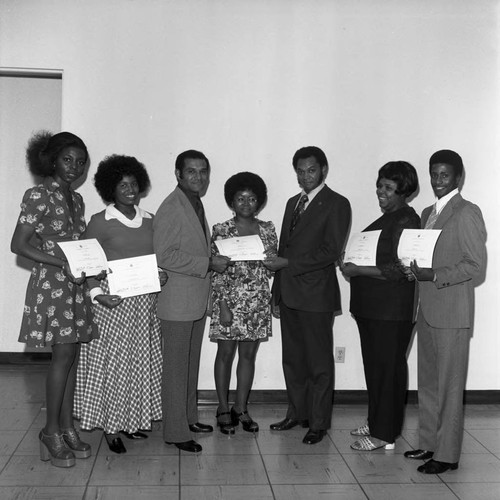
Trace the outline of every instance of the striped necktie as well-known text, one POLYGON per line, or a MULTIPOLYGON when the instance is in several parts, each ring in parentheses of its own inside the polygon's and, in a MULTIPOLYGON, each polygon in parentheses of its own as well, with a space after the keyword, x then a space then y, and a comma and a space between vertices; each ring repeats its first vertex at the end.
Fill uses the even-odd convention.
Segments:
POLYGON ((300 199, 292 215, 292 219, 290 227, 290 234, 292 233, 305 210, 305 205, 308 201, 308 197, 307 195, 303 195, 300 199))
POLYGON ((439 215, 436 209, 436 204, 434 204, 430 215, 426 222, 425 227, 425 229, 433 229, 433 228, 439 215))

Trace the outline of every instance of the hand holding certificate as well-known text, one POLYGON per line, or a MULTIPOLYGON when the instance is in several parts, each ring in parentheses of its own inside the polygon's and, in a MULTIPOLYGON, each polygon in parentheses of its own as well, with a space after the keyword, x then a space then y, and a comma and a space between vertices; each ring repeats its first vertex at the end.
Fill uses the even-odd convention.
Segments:
POLYGON ((58 243, 66 258, 70 267, 71 272, 75 277, 79 277, 83 272, 87 276, 95 276, 108 268, 106 257, 105 253, 97 239, 80 240, 59 242, 58 243))
POLYGON ((109 262, 110 270, 108 276, 108 281, 110 294, 114 295, 118 295, 123 298, 146 294, 159 292, 161 288, 158 273, 157 261, 155 254, 116 260, 109 262))
POLYGON ((361 266, 376 266, 376 256, 378 241, 382 230, 375 230, 373 231, 369 231, 352 234, 347 245, 345 254, 343 259, 345 263, 349 262, 361 266))
POLYGON ((416 261, 420 268, 432 268, 432 260, 435 246, 442 230, 432 229, 404 229, 399 240, 398 251, 398 255, 403 265, 409 267, 411 262, 416 261))
POLYGON ((266 258, 264 245, 259 235, 251 235, 247 236, 237 237, 232 238, 215 240, 215 243, 221 255, 225 255, 235 261, 263 260, 266 258))

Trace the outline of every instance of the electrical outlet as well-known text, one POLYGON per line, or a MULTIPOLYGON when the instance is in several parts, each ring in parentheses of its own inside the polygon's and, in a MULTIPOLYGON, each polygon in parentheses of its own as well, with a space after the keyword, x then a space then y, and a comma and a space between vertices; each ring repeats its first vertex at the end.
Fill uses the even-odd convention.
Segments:
POLYGON ((345 352, 346 348, 344 347, 336 347, 335 350, 335 362, 338 363, 344 363, 345 361, 345 352))

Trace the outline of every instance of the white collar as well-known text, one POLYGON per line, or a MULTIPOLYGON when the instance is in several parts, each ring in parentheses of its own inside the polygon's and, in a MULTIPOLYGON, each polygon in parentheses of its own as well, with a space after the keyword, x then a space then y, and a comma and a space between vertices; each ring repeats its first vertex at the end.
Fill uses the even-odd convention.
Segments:
POLYGON ((125 215, 115 208, 113 204, 109 204, 105 210, 105 220, 117 219, 122 223, 128 227, 133 228, 137 228, 141 227, 143 218, 152 218, 151 214, 147 212, 139 207, 134 205, 136 213, 134 219, 128 219, 125 215))
POLYGON ((302 196, 307 195, 308 199, 308 201, 305 205, 305 207, 307 207, 318 193, 324 188, 325 184, 323 181, 321 184, 314 189, 307 193, 306 194, 304 190, 302 190, 300 194, 299 201, 302 196))
POLYGON ((436 212, 439 213, 445 206, 455 195, 459 193, 458 187, 452 191, 446 195, 439 199, 436 199, 435 206, 436 204, 436 212))

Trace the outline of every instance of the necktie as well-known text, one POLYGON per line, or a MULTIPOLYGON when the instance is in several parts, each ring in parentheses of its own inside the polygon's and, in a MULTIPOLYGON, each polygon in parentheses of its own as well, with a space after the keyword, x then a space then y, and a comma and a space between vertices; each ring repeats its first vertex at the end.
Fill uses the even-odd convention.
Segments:
POLYGON ((205 217, 204 212, 204 208, 200 198, 197 196, 195 199, 195 210, 198 218, 205 234, 206 234, 205 221, 204 223, 205 217))
POLYGON ((426 222, 425 227, 425 229, 432 229, 434 226, 438 217, 438 214, 436 208, 436 204, 434 204, 433 208, 429 217, 426 222))
POLYGON ((290 233, 292 233, 305 210, 305 205, 308 201, 308 199, 307 195, 303 195, 300 199, 292 215, 292 219, 290 227, 290 233))

